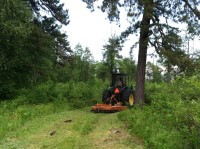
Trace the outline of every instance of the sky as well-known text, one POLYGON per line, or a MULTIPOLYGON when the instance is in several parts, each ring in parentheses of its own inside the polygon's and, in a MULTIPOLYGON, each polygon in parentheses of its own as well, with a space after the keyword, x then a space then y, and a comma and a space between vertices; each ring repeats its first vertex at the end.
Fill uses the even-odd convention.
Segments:
MULTIPOLYGON (((63 31, 65 31, 68 36, 68 39, 73 50, 78 43, 80 43, 85 49, 85 47, 89 47, 93 55, 94 59, 98 61, 102 60, 103 56, 102 55, 102 51, 103 45, 105 45, 110 37, 115 34, 116 35, 120 35, 121 32, 125 30, 128 26, 129 25, 126 17, 126 13, 123 11, 121 11, 120 22, 120 27, 114 23, 111 24, 107 17, 106 13, 101 12, 101 10, 97 9, 93 12, 86 8, 86 4, 80 0, 61 0, 65 5, 65 6, 69 11, 70 24, 66 26, 63 27, 63 31)), ((130 48, 133 44, 134 43, 138 41, 139 37, 137 36, 131 35, 130 37, 123 46, 123 49, 120 54, 124 57, 129 57, 129 54, 130 48)), ((199 39, 195 39, 194 41, 190 41, 190 48, 194 50, 194 47, 199 47, 198 45, 199 39)), ((138 52, 138 47, 133 50, 133 57, 137 62, 138 52)), ((156 58, 152 58, 151 56, 147 56, 147 61, 155 62, 158 57, 156 58)), ((151 48, 147 50, 149 55, 155 51, 151 48)))
MULTIPOLYGON (((94 59, 99 61, 102 60, 102 51, 103 45, 105 45, 110 37, 115 34, 119 36, 121 32, 125 30, 128 25, 125 14, 122 14, 121 23, 120 29, 116 23, 111 24, 109 20, 105 18, 108 16, 100 10, 97 9, 93 12, 86 8, 86 4, 84 3, 80 0, 63 0, 61 1, 65 4, 65 8, 69 9, 70 24, 62 28, 67 33, 72 49, 79 43, 84 47, 89 47, 94 57, 94 59)), ((137 38, 132 36, 132 39, 127 41, 124 45, 123 49, 120 54, 122 54, 124 58, 125 57, 129 57, 129 54, 130 48, 133 42, 130 41, 135 40, 133 41, 138 40, 137 38)), ((137 50, 135 50, 134 55, 134 59, 137 59, 137 50)))

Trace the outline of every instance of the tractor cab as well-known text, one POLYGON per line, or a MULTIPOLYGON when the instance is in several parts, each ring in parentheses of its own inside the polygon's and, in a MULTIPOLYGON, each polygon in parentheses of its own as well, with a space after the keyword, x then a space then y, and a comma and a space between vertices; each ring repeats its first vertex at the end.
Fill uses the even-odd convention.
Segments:
POLYGON ((126 74, 120 73, 113 73, 112 76, 111 83, 111 87, 115 88, 116 87, 123 87, 127 86, 128 80, 128 78, 126 74))

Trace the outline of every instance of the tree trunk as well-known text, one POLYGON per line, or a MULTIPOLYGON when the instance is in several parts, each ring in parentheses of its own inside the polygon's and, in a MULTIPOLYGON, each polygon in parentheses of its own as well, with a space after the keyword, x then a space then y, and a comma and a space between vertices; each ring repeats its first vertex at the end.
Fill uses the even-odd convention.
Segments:
POLYGON ((144 9, 143 16, 141 24, 140 34, 139 45, 139 50, 138 61, 136 77, 136 90, 135 103, 140 105, 141 107, 144 103, 144 94, 145 78, 146 64, 147 54, 147 50, 149 38, 150 31, 149 33, 150 25, 150 21, 152 17, 153 5, 153 0, 151 0, 147 2, 144 2, 144 9))

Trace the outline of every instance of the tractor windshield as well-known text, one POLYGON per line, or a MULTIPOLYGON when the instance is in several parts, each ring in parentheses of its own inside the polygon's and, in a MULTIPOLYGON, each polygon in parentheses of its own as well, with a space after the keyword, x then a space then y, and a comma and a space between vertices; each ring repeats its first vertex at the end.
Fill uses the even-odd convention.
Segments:
POLYGON ((122 87, 127 85, 127 76, 124 74, 112 74, 112 86, 115 87, 122 87))

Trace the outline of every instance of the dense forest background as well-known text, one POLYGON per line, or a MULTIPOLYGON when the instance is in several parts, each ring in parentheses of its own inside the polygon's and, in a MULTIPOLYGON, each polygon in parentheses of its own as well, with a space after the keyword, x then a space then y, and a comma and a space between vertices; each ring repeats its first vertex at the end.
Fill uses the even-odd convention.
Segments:
MULTIPOLYGON (((48 1, 38 0, 1 0, 0 5, 0 111, 0 139, 4 137, 7 132, 14 130, 25 124, 29 120, 39 116, 38 111, 43 115, 53 112, 58 112, 63 110, 67 107, 74 108, 79 108, 91 105, 101 101, 101 95, 103 90, 109 86, 110 77, 110 73, 114 68, 118 68, 120 72, 128 74, 130 78, 130 85, 136 85, 136 73, 138 67, 131 53, 127 58, 123 58, 120 54, 123 44, 122 37, 127 37, 129 33, 135 33, 131 27, 120 36, 113 35, 102 48, 103 60, 99 62, 95 61, 88 47, 82 47, 79 43, 73 50, 70 46, 67 34, 61 30, 62 26, 66 26, 70 23, 70 19, 68 15, 68 10, 64 10, 64 5, 57 0, 48 1), (12 121, 14 115, 19 115, 19 120, 17 117, 12 121), (41 108, 33 108, 39 104, 41 108), (48 104, 49 108, 45 108, 48 104)), ((189 21, 188 17, 193 17, 193 21, 187 29, 186 34, 191 37, 178 36, 178 29, 167 27, 162 24, 161 27, 169 29, 168 34, 163 37, 162 41, 150 39, 151 45, 157 47, 156 52, 159 59, 156 63, 147 62, 145 73, 146 86, 144 94, 145 96, 144 100, 145 104, 142 108, 137 106, 130 110, 120 114, 119 117, 128 124, 131 131, 144 138, 146 146, 152 148, 198 148, 200 144, 200 52, 194 53, 188 52, 189 48, 187 45, 188 39, 194 36, 198 37, 199 32, 196 18, 191 14, 188 16, 181 16, 185 21, 189 21)), ((108 18, 115 20, 112 15, 116 16, 113 2, 113 10, 108 11, 108 18)), ((108 9, 109 5, 105 2, 101 9, 104 11, 108 9)), ((160 30, 156 27, 151 31, 155 32, 160 30)), ((196 9, 197 19, 200 14, 196 9)), ((133 16, 130 11, 129 16, 133 16)))

